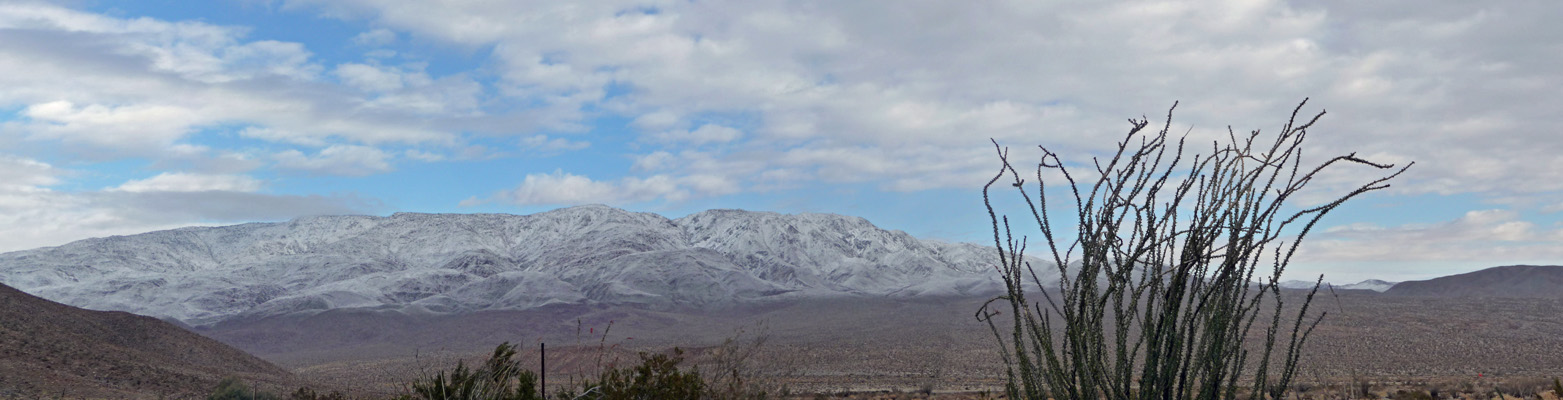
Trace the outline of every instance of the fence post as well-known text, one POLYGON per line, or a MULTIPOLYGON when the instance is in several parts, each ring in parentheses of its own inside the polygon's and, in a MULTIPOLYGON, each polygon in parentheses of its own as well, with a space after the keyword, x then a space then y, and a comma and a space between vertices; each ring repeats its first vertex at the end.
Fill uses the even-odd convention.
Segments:
POLYGON ((546 383, 546 343, 540 341, 540 369, 541 381, 539 390, 545 400, 547 398, 546 383))

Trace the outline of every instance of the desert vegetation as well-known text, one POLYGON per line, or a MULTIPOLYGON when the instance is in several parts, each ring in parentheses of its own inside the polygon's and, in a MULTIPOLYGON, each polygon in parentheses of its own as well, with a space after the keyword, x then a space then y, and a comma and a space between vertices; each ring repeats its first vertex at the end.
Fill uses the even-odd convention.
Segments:
POLYGON ((1318 285, 1288 314, 1283 312, 1284 300, 1278 283, 1300 242, 1323 216, 1353 197, 1390 186, 1386 183, 1409 167, 1375 163, 1350 154, 1333 157, 1309 168, 1302 165, 1304 138, 1324 112, 1302 122, 1297 119, 1306 99, 1276 135, 1264 136, 1257 130, 1243 136, 1230 131, 1227 142, 1213 144, 1209 154, 1186 155, 1185 139, 1171 137, 1172 110, 1159 132, 1149 131, 1149 119, 1130 120, 1131 127, 1110 158, 1091 158, 1084 175, 1044 145, 1033 175, 1022 175, 1014 166, 1007 149, 994 142, 1001 168, 983 189, 1007 293, 979 311, 978 318, 989 323, 1005 357, 1008 397, 1032 399, 1184 399, 1281 398, 1292 384, 1306 340, 1324 314, 1309 312, 1318 285), (1043 245, 1042 258, 1058 269, 1057 295, 1035 289, 1055 286, 1042 280, 1025 257, 1030 238, 1015 236, 1009 217, 996 214, 990 194, 1001 179, 1016 191, 1043 245), (1287 204, 1326 169, 1343 163, 1390 171, 1322 204, 1299 210, 1287 204), (1049 215, 1050 186, 1063 189, 1074 207, 1064 219, 1049 215), (1007 311, 1011 322, 1001 331, 998 316, 1007 311), (1030 300, 1039 293, 1044 301, 1030 300))

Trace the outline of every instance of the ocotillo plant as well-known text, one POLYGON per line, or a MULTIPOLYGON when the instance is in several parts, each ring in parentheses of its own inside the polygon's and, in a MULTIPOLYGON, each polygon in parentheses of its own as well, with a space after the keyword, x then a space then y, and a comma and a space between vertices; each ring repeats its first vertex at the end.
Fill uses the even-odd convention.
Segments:
POLYGON ((1032 183, 1014 168, 1007 149, 994 142, 1001 168, 983 189, 1007 294, 989 301, 976 315, 991 327, 1007 365, 1010 399, 1183 399, 1280 398, 1295 374, 1305 340, 1324 315, 1309 319, 1308 306, 1318 289, 1317 283, 1293 314, 1283 314, 1279 279, 1305 236, 1323 216, 1353 197, 1390 186, 1386 183, 1409 168, 1371 162, 1351 154, 1332 157, 1310 168, 1302 166, 1302 146, 1308 130, 1324 113, 1297 125, 1303 100, 1280 131, 1267 139, 1256 130, 1245 136, 1229 132, 1227 143, 1214 143, 1210 154, 1185 156, 1185 138, 1169 139, 1172 110, 1159 133, 1147 132, 1148 119, 1130 119, 1131 127, 1110 158, 1092 158, 1090 175, 1076 175, 1057 154, 1043 146, 1032 183), (1015 237, 1008 217, 996 214, 989 193, 1001 179, 1017 191, 1046 247, 1042 258, 1058 270, 1057 293, 1041 290, 1042 302, 1026 297, 1053 282, 1043 282, 1025 256, 1027 237, 1015 237), (1389 172, 1318 206, 1298 210, 1284 205, 1329 167, 1356 165, 1389 172), (1053 219, 1048 212, 1049 189, 1060 188, 1073 200, 1075 215, 1053 219), (994 317, 1007 308, 1012 323, 1002 324, 994 317), (1263 342, 1248 343, 1249 334, 1258 328, 1263 342), (1057 224, 1075 224, 1073 235, 1057 224))

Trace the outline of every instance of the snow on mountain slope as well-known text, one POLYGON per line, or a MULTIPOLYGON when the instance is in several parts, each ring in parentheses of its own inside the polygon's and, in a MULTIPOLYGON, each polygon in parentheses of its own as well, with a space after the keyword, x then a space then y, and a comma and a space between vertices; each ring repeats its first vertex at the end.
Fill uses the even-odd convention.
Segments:
POLYGON ((718 307, 739 302, 821 296, 908 296, 992 294, 1004 288, 991 268, 992 247, 917 239, 903 232, 883 230, 860 218, 826 214, 784 214, 715 209, 672 220, 656 214, 631 212, 604 206, 580 206, 529 215, 400 213, 387 217, 355 216, 308 217, 280 223, 256 223, 219 227, 196 227, 77 241, 61 246, 0 254, 0 282, 51 300, 89 309, 130 311, 200 325, 238 316, 262 316, 345 308, 412 309, 445 312, 532 308, 555 303, 639 304, 649 307, 718 307))
POLYGON ((1385 292, 1397 283, 1374 279, 1369 279, 1357 283, 1345 285, 1336 286, 1337 288, 1346 289, 1371 290, 1377 292, 1385 292))
MULTIPOLYGON (((1357 283, 1341 285, 1334 285, 1329 282, 1323 282, 1320 288, 1326 288, 1332 286, 1337 289, 1371 290, 1377 292, 1385 292, 1396 283, 1373 279, 1369 279, 1357 283)), ((1282 288, 1289 289, 1312 289, 1316 281, 1290 280, 1279 282, 1279 284, 1282 288)))

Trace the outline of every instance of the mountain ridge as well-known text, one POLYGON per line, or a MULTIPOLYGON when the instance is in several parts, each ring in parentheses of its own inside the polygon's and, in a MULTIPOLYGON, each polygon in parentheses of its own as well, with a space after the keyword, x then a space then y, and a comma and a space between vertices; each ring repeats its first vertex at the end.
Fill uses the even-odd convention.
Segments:
POLYGON ((1546 297, 1563 298, 1563 266, 1553 265, 1510 265, 1494 267, 1476 271, 1419 281, 1410 281, 1402 282, 1389 289, 1385 294, 1400 296, 1466 297, 1546 297))
POLYGON ((133 235, 88 239, 59 246, 0 254, 0 281, 49 299, 90 309, 127 311, 201 325, 237 317, 257 317, 342 308, 403 309, 415 312, 466 312, 489 309, 526 309, 552 304, 636 304, 652 308, 728 306, 733 303, 838 296, 974 295, 1001 292, 1002 284, 988 269, 991 247, 918 239, 904 232, 881 229, 862 218, 829 214, 786 214, 725 209, 704 211, 677 218, 590 204, 525 215, 396 213, 389 216, 315 216, 282 222, 182 228, 133 235))

